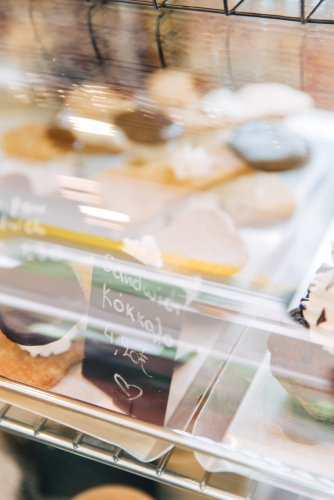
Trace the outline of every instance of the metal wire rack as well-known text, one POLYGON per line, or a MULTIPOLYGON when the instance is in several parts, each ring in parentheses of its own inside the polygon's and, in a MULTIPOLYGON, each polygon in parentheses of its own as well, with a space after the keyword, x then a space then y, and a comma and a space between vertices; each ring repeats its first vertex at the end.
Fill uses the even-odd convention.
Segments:
POLYGON ((301 0, 293 2, 286 0, 202 0, 119 0, 113 0, 118 2, 148 6, 153 6, 156 10, 169 9, 219 13, 227 15, 243 16, 263 18, 291 21, 295 21, 303 23, 319 23, 334 24, 334 10, 333 6, 329 0, 301 0))
POLYGON ((242 500, 251 497, 252 492, 257 486, 257 482, 239 477, 243 484, 242 489, 244 493, 240 495, 234 492, 225 490, 212 484, 214 479, 218 475, 204 472, 200 479, 188 477, 169 468, 168 465, 176 451, 176 446, 159 460, 153 463, 142 463, 127 454, 122 449, 91 437, 45 418, 39 417, 28 411, 19 409, 10 404, 0 403, 0 430, 63 450, 122 470, 127 472, 136 474, 163 484, 199 494, 205 497, 223 500, 242 500))

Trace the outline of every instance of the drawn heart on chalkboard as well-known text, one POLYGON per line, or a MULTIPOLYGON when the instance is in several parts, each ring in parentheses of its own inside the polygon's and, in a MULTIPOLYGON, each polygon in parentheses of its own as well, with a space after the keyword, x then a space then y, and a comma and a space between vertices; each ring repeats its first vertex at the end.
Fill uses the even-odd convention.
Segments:
POLYGON ((125 379, 120 375, 115 373, 114 378, 114 379, 116 383, 128 400, 131 401, 138 399, 143 395, 143 390, 139 387, 135 385, 127 383, 125 379))

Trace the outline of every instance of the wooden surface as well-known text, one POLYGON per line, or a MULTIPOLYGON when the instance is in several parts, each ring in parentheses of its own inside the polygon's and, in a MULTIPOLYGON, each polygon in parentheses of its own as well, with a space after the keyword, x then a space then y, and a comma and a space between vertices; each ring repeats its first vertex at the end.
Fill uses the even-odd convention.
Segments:
MULTIPOLYGON (((311 24, 304 25, 294 22, 184 11, 167 11, 159 20, 153 8, 113 3, 102 4, 91 13, 91 33, 89 29, 89 6, 80 0, 34 1, 20 0, 0 1, 0 64, 10 64, 23 69, 27 76, 27 86, 36 93, 36 98, 45 99, 61 96, 63 92, 79 83, 86 82, 102 83, 117 86, 132 92, 143 87, 147 73, 162 65, 162 60, 157 41, 157 25, 160 29, 161 49, 166 66, 180 68, 205 76, 210 86, 223 85, 236 88, 250 82, 274 81, 286 83, 305 90, 314 96, 319 107, 334 109, 333 93, 334 85, 334 29, 333 25, 311 24)), ((245 0, 244 8, 256 7, 268 10, 275 5, 293 12, 299 1, 245 0)), ((332 16, 334 8, 325 0, 317 13, 318 17, 332 16)), ((315 0, 308 0, 307 7, 311 8, 315 0)))

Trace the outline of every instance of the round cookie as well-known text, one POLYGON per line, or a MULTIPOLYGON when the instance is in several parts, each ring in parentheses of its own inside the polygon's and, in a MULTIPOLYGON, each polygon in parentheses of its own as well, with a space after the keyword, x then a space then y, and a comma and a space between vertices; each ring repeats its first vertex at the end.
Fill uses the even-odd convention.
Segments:
POLYGON ((81 84, 83 85, 73 85, 72 89, 68 93, 64 104, 65 108, 72 110, 77 114, 87 117, 107 121, 112 117, 120 113, 126 112, 134 110, 135 106, 134 100, 125 94, 102 85, 81 84))
POLYGON ((225 87, 222 87, 212 90, 203 97, 200 104, 201 109, 209 115, 217 118, 219 117, 238 122, 274 117, 283 117, 290 114, 299 112, 312 106, 313 102, 311 96, 301 91, 287 85, 267 82, 268 83, 257 83, 247 85, 235 92, 225 87))
POLYGON ((291 133, 280 124, 276 122, 262 121, 257 121, 242 125, 236 131, 230 143, 233 150, 247 163, 256 169, 270 172, 273 171, 284 171, 303 166, 309 160, 310 154, 310 149, 308 143, 302 138, 296 134, 291 133))
POLYGON ((302 111, 312 106, 314 102, 311 96, 304 92, 287 85, 273 82, 259 83, 249 84, 240 89, 236 94, 239 101, 244 109, 245 117, 251 118, 272 117, 281 117, 302 111))
POLYGON ((106 485, 93 488, 83 492, 74 497, 72 500, 117 500, 121 499, 126 500, 153 500, 151 496, 137 489, 130 487, 122 485, 106 485))
POLYGON ((164 107, 186 108, 195 106, 198 104, 200 96, 198 83, 192 75, 183 71, 172 69, 160 69, 151 74, 146 81, 146 87, 149 95, 157 106, 164 107))
POLYGON ((48 126, 44 124, 33 124, 29 125, 25 125, 16 129, 11 130, 5 133, 3 137, 3 146, 6 153, 12 156, 23 158, 29 160, 38 161, 53 160, 66 153, 73 151, 74 145, 76 140, 74 136, 71 132, 56 126, 48 126))
POLYGON ((122 130, 124 131, 128 138, 134 142, 143 144, 152 145, 160 144, 177 137, 181 135, 183 131, 183 127, 172 122, 173 121, 164 114, 147 110, 138 110, 131 112, 127 112, 117 115, 114 120, 116 125, 122 130))
POLYGON ((214 193, 217 193, 222 208, 227 211, 237 226, 259 226, 277 222, 285 219, 293 214, 295 207, 295 199, 292 190, 282 181, 278 175, 269 173, 256 173, 241 176, 226 182, 216 188, 214 193))

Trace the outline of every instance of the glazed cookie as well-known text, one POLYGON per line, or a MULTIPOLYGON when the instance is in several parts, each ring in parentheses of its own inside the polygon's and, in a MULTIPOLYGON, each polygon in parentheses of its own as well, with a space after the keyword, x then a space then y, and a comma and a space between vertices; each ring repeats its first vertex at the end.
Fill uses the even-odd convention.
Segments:
POLYGON ((217 151, 210 151, 206 148, 200 145, 194 146, 190 143, 178 144, 169 149, 168 153, 165 157, 154 160, 141 165, 129 165, 122 170, 125 175, 154 180, 161 183, 170 185, 186 187, 190 189, 204 189, 219 182, 226 180, 246 172, 250 170, 246 163, 232 151, 226 147, 222 147, 217 151))
POLYGON ((98 187, 100 192, 101 206, 118 214, 121 219, 115 219, 113 227, 117 229, 128 228, 147 223, 161 216, 165 209, 172 206, 181 201, 191 192, 188 189, 180 187, 164 185, 153 180, 134 178, 124 175, 120 172, 109 170, 97 175, 94 180, 98 183, 98 187))
POLYGON ((295 199, 292 190, 282 181, 278 175, 267 173, 256 173, 241 176, 235 179, 228 181, 213 190, 218 195, 221 206, 231 217, 236 225, 241 226, 256 226, 274 223, 285 219, 293 214, 295 207, 295 199))
POLYGON ((236 131, 232 139, 230 144, 233 150, 246 162, 254 168, 265 171, 282 171, 300 167, 306 164, 310 157, 310 149, 308 143, 301 137, 289 131, 282 125, 276 122, 257 121, 240 126, 236 131))
POLYGON ((235 92, 223 87, 211 91, 202 98, 200 106, 202 110, 211 116, 218 118, 220 117, 233 122, 239 122, 274 117, 283 117, 287 115, 299 112, 312 106, 313 102, 312 98, 307 94, 292 87, 283 84, 271 83, 258 83, 248 85, 235 92))
POLYGON ((199 81, 189 73, 174 69, 160 69, 151 74, 146 81, 147 92, 157 107, 168 108, 166 107, 177 108, 185 108, 197 106, 200 98, 199 86, 199 81))
POLYGON ((195 261, 210 264, 216 266, 218 272, 225 270, 226 274, 232 274, 240 270, 248 260, 248 253, 245 244, 237 232, 230 217, 220 208, 190 205, 173 217, 168 225, 154 235, 158 245, 164 255, 174 255, 174 265, 178 268, 178 260, 181 267, 185 267, 187 261, 195 261))

